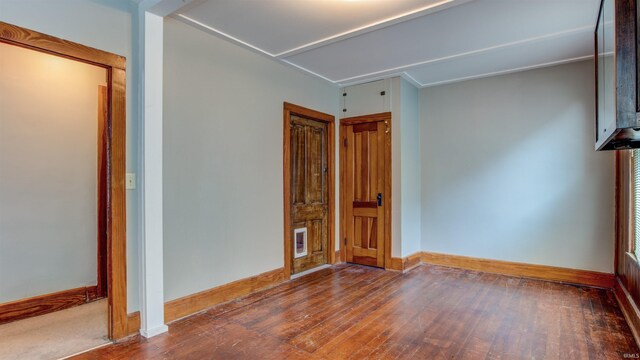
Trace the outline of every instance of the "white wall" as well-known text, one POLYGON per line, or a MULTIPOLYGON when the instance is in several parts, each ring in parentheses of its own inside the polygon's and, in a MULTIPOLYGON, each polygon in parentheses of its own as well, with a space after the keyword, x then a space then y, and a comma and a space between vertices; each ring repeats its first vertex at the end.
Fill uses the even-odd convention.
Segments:
POLYGON ((419 92, 417 88, 404 79, 400 79, 400 110, 401 120, 400 127, 401 137, 399 145, 401 154, 401 164, 400 173, 401 191, 400 195, 401 203, 400 218, 402 248, 400 256, 405 257, 415 253, 421 251, 421 198, 420 194, 421 188, 420 175, 420 137, 419 92))
POLYGON ((403 216, 402 209, 402 155, 402 139, 403 135, 402 128, 403 119, 402 112, 403 110, 401 98, 401 78, 395 77, 390 80, 391 93, 390 110, 392 114, 391 139, 392 143, 392 185, 392 218, 391 220, 392 226, 391 232, 392 242, 392 257, 402 257, 402 247, 403 243, 402 230, 402 220, 403 216))
POLYGON ((98 85, 106 86, 107 74, 105 69, 15 46, 0 43, 0 303, 96 284, 97 278, 97 174, 98 85))
MULTIPOLYGON (((137 116, 136 109, 137 99, 132 95, 136 93, 137 82, 133 81, 136 77, 136 70, 133 66, 132 20, 130 2, 125 0, 0 0, 0 21, 20 26, 127 57, 127 145, 126 172, 137 172, 137 116)), ((127 195, 127 268, 128 312, 139 310, 138 273, 138 196, 137 191, 128 190, 127 195)))
POLYGON ((184 24, 168 17, 165 21, 164 126, 164 257, 165 301, 170 300, 284 266, 282 177, 283 125, 283 100, 330 114, 338 114, 338 88, 184 24))
POLYGON ((613 272, 614 199, 614 153, 594 151, 594 96, 593 63, 589 61, 435 87, 421 90, 422 224, 422 250, 427 251, 607 272, 613 272))

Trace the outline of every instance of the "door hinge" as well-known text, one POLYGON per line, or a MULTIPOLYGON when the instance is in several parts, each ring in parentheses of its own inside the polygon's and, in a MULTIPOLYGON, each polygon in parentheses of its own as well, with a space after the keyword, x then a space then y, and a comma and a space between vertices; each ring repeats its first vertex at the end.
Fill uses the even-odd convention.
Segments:
POLYGON ((347 239, 345 236, 344 241, 344 245, 347 245, 347 239))
POLYGON ((346 147, 347 147, 347 140, 345 137, 343 140, 343 146, 346 147))

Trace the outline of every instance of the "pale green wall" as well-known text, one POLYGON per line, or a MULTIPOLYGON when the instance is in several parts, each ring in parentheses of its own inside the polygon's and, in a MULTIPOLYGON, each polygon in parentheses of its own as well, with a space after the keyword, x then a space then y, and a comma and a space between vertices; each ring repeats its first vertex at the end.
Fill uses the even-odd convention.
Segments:
POLYGON ((173 19, 165 20, 164 138, 164 269, 166 301, 260 273, 283 267, 283 168, 283 105, 285 101, 335 115, 338 108, 338 88, 324 81, 285 66, 173 19))
POLYGON ((614 153, 594 151, 594 95, 593 62, 588 61, 428 88, 421 90, 422 228, 422 250, 427 251, 607 272, 613 272, 614 223, 614 153))

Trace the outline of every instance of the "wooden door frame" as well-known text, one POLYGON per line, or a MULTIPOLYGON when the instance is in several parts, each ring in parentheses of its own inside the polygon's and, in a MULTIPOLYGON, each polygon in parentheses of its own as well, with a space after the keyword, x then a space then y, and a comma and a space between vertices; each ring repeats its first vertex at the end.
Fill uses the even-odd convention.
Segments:
POLYGON ((107 73, 108 100, 106 125, 107 133, 107 169, 106 173, 107 195, 106 213, 107 245, 108 338, 119 339, 127 336, 127 295, 126 272, 126 200, 125 188, 126 120, 126 73, 125 69, 126 59, 121 56, 96 49, 0 21, 0 42, 25 48, 97 66, 106 69, 107 73))
POLYGON ((392 112, 381 113, 352 117, 340 119, 340 138, 343 144, 340 148, 340 239, 343 239, 341 246, 341 261, 346 262, 346 251, 342 251, 343 247, 346 246, 346 225, 347 221, 346 216, 346 178, 345 174, 346 154, 345 148, 346 140, 346 127, 359 124, 384 121, 387 126, 387 130, 385 134, 385 174, 384 197, 388 204, 385 208, 385 214, 384 255, 384 269, 392 269, 391 257, 392 241, 392 189, 392 138, 391 134, 392 124, 392 112))
POLYGON ((290 236, 291 218, 291 164, 290 121, 291 115, 295 115, 312 120, 322 122, 327 124, 327 134, 328 140, 327 145, 328 167, 328 210, 327 214, 328 222, 328 235, 327 264, 333 264, 336 262, 335 239, 335 128, 335 117, 331 115, 286 102, 284 102, 283 107, 283 179, 284 227, 284 268, 286 280, 291 277, 291 267, 292 255, 289 241, 290 236))

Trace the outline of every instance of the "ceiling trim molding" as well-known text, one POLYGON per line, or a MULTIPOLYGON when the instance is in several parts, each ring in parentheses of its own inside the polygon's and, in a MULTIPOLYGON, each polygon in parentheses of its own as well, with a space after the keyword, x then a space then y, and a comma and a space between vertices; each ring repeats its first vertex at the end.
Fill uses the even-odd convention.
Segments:
POLYGON ((159 16, 164 17, 168 16, 173 13, 178 11, 184 7, 190 4, 193 0, 133 0, 138 2, 139 9, 143 11, 147 11, 159 16))
POLYGON ((275 61, 302 72, 312 75, 328 82, 335 86, 339 85, 334 81, 321 75, 303 67, 293 63, 285 59, 280 59, 268 52, 216 29, 198 21, 181 14, 173 14, 171 17, 186 24, 213 35, 228 41, 234 44, 275 61))
POLYGON ((275 55, 268 52, 249 43, 243 41, 235 37, 196 20, 182 14, 177 13, 174 17, 200 29, 231 41, 232 42, 241 46, 260 53, 266 55, 275 59, 275 55))
POLYGON ((407 72, 403 72, 401 75, 403 78, 411 83, 415 86, 419 88, 423 87, 424 86, 407 72))
POLYGON ((583 27, 575 28, 558 32, 529 38, 501 44, 465 52, 441 57, 414 63, 368 73, 343 79, 335 80, 339 84, 357 81, 360 79, 367 78, 373 76, 384 75, 388 73, 395 73, 426 65, 454 59, 457 59, 494 51, 510 47, 528 43, 553 39, 578 33, 587 32, 591 33, 593 30, 593 26, 585 26, 583 27))
POLYGON ((330 79, 312 71, 308 69, 291 62, 285 59, 283 59, 273 58, 283 63, 295 68, 303 71, 309 74, 313 75, 329 82, 333 84, 338 84, 336 82, 330 79))
POLYGON ((594 55, 587 55, 573 58, 555 61, 540 64, 532 65, 504 70, 469 76, 463 77, 447 80, 423 84, 419 87, 424 88, 448 84, 470 80, 514 73, 519 72, 553 66, 560 65, 592 59, 594 55))
POLYGON ((278 58, 283 58, 293 56, 324 46, 381 29, 403 22, 438 12, 447 9, 467 3, 474 0, 443 0, 418 9, 410 11, 349 30, 302 45, 296 47, 273 55, 278 58))
POLYGON ((410 75, 406 72, 395 72, 391 73, 386 73, 383 75, 371 77, 363 79, 356 81, 344 83, 336 83, 340 88, 346 87, 377 81, 391 78, 396 77, 401 77, 411 83, 417 88, 421 88, 424 86, 410 75))

